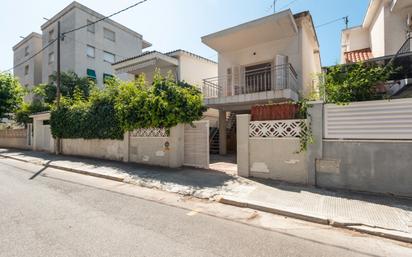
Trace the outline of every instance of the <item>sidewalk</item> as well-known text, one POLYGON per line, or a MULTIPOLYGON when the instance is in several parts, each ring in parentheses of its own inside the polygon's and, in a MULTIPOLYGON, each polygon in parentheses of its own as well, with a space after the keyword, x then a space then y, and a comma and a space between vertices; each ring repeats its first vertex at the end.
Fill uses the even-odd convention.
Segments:
POLYGON ((58 156, 40 152, 0 149, 0 156, 79 173, 106 178, 147 187, 204 199, 215 199, 222 203, 251 208, 314 222, 347 228, 412 243, 412 199, 402 199, 386 196, 378 196, 337 191, 332 191, 293 185, 264 180, 255 180, 237 177, 222 172, 184 167, 180 169, 171 169, 134 164, 65 156, 58 156))

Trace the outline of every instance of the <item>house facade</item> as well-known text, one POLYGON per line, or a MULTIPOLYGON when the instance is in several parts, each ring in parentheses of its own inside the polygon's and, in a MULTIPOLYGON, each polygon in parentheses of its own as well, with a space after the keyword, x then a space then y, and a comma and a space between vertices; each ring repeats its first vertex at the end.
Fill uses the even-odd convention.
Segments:
MULTIPOLYGON (((144 74, 149 84, 152 83, 154 72, 158 71, 165 77, 170 71, 178 81, 184 81, 192 85, 202 88, 203 79, 206 77, 215 77, 218 73, 218 65, 216 62, 190 52, 183 50, 178 50, 166 53, 162 53, 157 51, 152 51, 122 60, 113 64, 113 68, 116 76, 125 81, 134 81, 138 75, 144 74)), ((213 109, 210 109, 204 113, 204 118, 210 121, 210 127, 217 127, 217 111, 213 109)))
POLYGON ((203 87, 206 106, 219 110, 219 152, 224 155, 227 151, 227 133, 232 130, 228 113, 236 114, 243 113, 249 113, 252 105, 289 101, 295 101, 310 94, 315 90, 314 75, 321 72, 321 64, 318 40, 311 16, 309 12, 293 14, 290 10, 286 10, 202 37, 202 42, 218 52, 218 76, 213 78, 205 77, 203 87))
MULTIPOLYGON (((42 62, 43 58, 41 54, 35 56, 28 61, 21 65, 17 66, 14 70, 14 75, 18 78, 20 82, 25 88, 30 90, 33 86, 42 83, 42 62)), ((32 32, 21 41, 13 47, 14 56, 13 65, 15 66, 21 63, 26 59, 31 58, 29 57, 41 50, 42 46, 42 37, 39 33, 32 32)), ((33 96, 29 95, 25 97, 25 101, 29 101, 33 96)))
MULTIPOLYGON (((104 16, 77 2, 73 2, 47 21, 41 26, 42 34, 40 40, 40 46, 44 47, 51 43, 38 57, 42 59, 36 63, 35 70, 41 70, 41 80, 34 81, 28 86, 49 82, 51 76, 57 69, 57 43, 52 43, 57 37, 57 24, 59 20, 61 24, 61 34, 89 24, 91 25, 84 28, 66 34, 61 41, 61 70, 64 72, 73 71, 78 75, 82 77, 87 76, 96 81, 99 86, 103 86, 105 77, 114 75, 114 71, 112 67, 112 63, 125 58, 141 54, 143 49, 151 46, 151 44, 143 39, 142 35, 110 19, 106 19, 95 24, 92 23, 104 17, 104 16)), ((20 78, 22 77, 21 70, 16 69, 13 73, 20 78)), ((14 52, 15 60, 19 54, 17 48, 14 52)), ((38 33, 36 43, 39 44, 38 33)))
MULTIPOLYGON (((412 1, 408 0, 371 0, 368 7, 363 23, 355 27, 343 30, 341 38, 341 63, 343 64, 361 61, 365 61, 374 58, 381 58, 395 55, 401 48, 407 39, 411 36, 412 28, 412 1)), ((409 43, 409 51, 411 50, 409 43)))

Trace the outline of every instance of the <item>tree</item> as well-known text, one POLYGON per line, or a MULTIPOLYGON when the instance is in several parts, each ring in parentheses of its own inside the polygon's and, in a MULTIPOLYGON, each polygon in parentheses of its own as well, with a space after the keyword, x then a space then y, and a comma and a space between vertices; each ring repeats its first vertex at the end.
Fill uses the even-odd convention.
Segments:
POLYGON ((50 106, 42 101, 37 99, 32 99, 34 100, 30 103, 23 103, 19 108, 15 110, 14 115, 14 119, 17 124, 26 125, 31 122, 32 122, 32 120, 29 116, 35 113, 36 113, 50 110, 50 106))
MULTIPOLYGON (((80 77, 72 71, 67 72, 61 72, 61 95, 65 97, 73 98, 75 90, 79 90, 82 93, 83 97, 89 97, 91 91, 95 86, 94 82, 90 80, 86 77, 80 77)), ((56 97, 56 93, 57 89, 56 88, 57 74, 55 73, 50 77, 51 79, 48 84, 42 84, 38 85, 33 89, 33 93, 37 96, 42 98, 46 104, 51 104, 55 101, 56 97)))
POLYGON ((0 119, 6 117, 10 113, 14 112, 23 102, 24 91, 21 85, 17 79, 10 74, 0 73, 0 119))

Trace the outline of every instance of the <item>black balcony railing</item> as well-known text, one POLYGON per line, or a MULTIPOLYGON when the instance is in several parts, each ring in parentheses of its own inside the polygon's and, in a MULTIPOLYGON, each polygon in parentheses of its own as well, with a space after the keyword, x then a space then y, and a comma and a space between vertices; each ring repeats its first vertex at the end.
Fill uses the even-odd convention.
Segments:
POLYGON ((203 94, 205 98, 213 98, 230 96, 247 94, 285 89, 291 89, 297 92, 297 74, 292 65, 290 64, 285 64, 272 67, 270 66, 257 69, 241 71, 237 74, 222 76, 206 79, 203 82, 203 94))

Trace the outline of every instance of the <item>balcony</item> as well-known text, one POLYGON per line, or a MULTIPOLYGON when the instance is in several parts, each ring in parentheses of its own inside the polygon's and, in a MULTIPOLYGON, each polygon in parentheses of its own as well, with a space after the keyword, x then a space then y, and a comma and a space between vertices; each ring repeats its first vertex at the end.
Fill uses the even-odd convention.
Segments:
POLYGON ((207 79, 203 80, 203 85, 202 90, 207 107, 231 111, 238 110, 248 110, 253 104, 261 104, 271 102, 279 102, 289 100, 298 100, 298 77, 296 72, 291 64, 287 64, 274 66, 270 64, 264 64, 244 68, 236 67, 238 68, 228 69, 227 75, 207 79))

